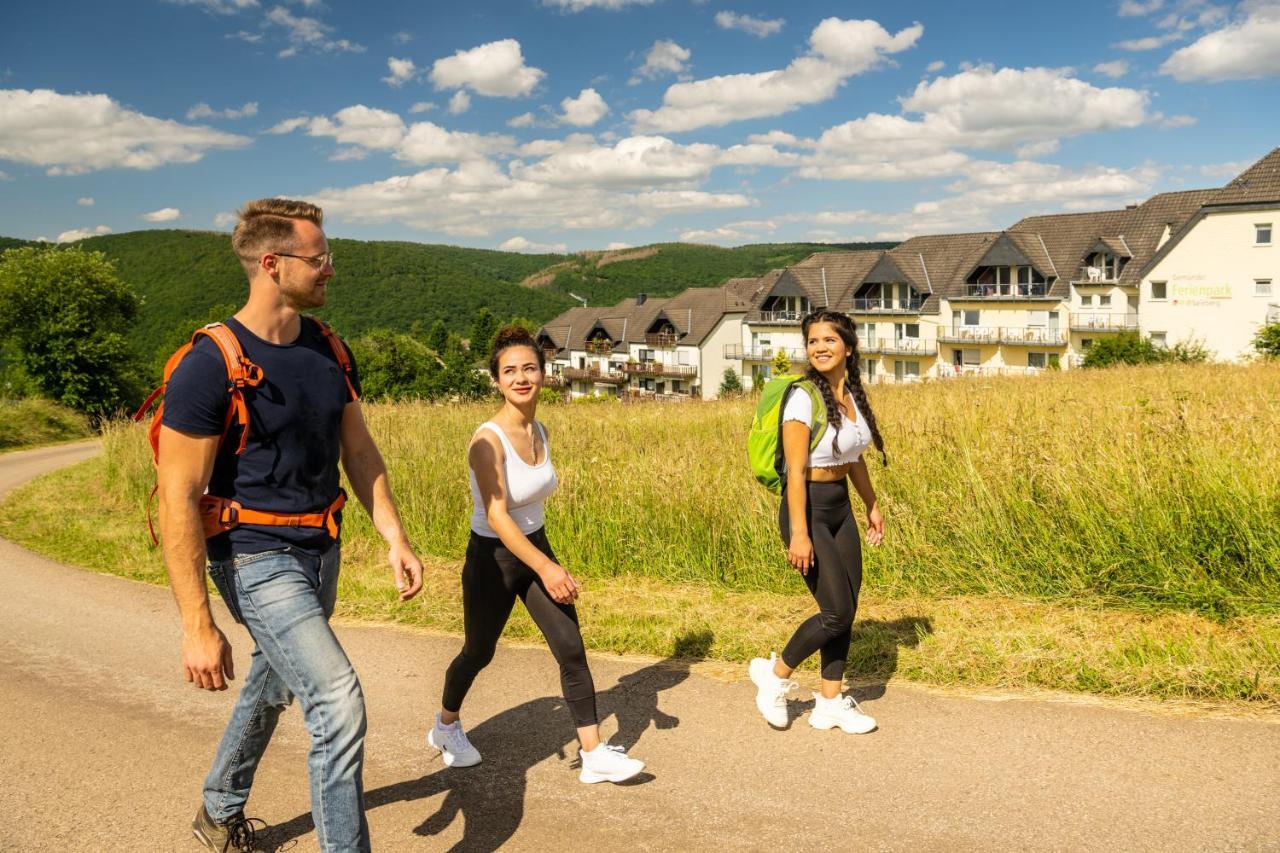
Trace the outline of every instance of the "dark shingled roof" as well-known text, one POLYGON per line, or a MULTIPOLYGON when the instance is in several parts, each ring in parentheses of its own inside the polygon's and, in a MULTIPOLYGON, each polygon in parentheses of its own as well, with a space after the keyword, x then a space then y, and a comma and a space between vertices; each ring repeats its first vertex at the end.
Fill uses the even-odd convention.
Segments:
POLYGON ((1209 204, 1235 204, 1280 201, 1280 146, 1256 162, 1214 195, 1209 204))

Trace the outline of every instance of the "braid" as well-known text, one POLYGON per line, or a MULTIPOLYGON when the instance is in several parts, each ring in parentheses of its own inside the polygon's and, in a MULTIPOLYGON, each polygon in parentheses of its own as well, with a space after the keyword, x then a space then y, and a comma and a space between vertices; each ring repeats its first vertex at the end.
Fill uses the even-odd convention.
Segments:
POLYGON ((878 428, 877 422, 868 400, 861 380, 856 349, 849 357, 846 368, 846 374, 848 386, 853 395, 856 405, 865 418, 871 434, 874 446, 881 454, 883 464, 888 467, 887 455, 884 449, 884 443, 878 428))
POLYGON ((832 449, 834 454, 839 454, 838 441, 838 434, 842 421, 842 413, 834 398, 833 390, 826 378, 810 364, 806 369, 805 376, 820 390, 826 409, 829 428, 833 430, 832 435, 832 449))

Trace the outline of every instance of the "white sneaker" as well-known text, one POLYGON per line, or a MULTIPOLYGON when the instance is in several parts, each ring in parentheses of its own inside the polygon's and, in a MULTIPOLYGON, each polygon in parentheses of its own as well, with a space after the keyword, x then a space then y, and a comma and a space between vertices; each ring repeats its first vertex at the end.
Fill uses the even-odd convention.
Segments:
POLYGON ((449 767, 469 767, 479 764, 482 759, 477 749, 471 744, 462 728, 460 720, 448 725, 443 725, 438 714, 435 723, 427 735, 428 744, 441 752, 443 763, 449 767))
POLYGON ((749 676, 757 687, 756 706, 770 726, 781 729, 787 727, 789 721, 786 698, 788 693, 797 686, 795 682, 780 678, 773 673, 777 654, 771 654, 769 659, 755 658, 749 663, 749 676))
POLYGON ((579 778, 581 782, 590 784, 606 781, 616 783, 631 779, 642 771, 645 765, 643 761, 628 757, 624 747, 610 745, 603 742, 590 752, 579 750, 582 766, 579 778))
POLYGON ((862 711, 852 696, 843 695, 827 700, 818 693, 814 693, 815 705, 809 720, 811 726, 817 729, 827 730, 837 727, 849 734, 862 734, 870 732, 876 728, 876 720, 862 711))

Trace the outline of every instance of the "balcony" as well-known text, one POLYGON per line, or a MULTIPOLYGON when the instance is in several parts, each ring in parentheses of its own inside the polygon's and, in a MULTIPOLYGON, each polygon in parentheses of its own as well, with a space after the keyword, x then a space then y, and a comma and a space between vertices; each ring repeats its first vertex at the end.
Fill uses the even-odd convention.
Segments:
POLYGON ((652 361, 646 362, 631 362, 626 364, 623 369, 627 375, 633 375, 663 377, 692 378, 697 376, 697 367, 692 365, 673 365, 652 361))
POLYGON ((645 335, 645 342, 648 346, 669 348, 676 346, 677 340, 677 335, 673 332, 663 332, 659 333, 650 333, 645 335))
POLYGON ((907 299, 879 298, 854 298, 852 313, 919 314, 926 297, 912 297, 907 299))
POLYGON ((600 384, 620 385, 626 382, 626 376, 623 372, 603 370, 594 366, 586 368, 567 368, 562 372, 565 379, 571 381, 588 381, 600 384))
POLYGON ((999 339, 1002 344, 1040 346, 1063 346, 1067 343, 1066 336, 1062 330, 1041 327, 1001 327, 999 339))
POLYGON ((937 354, 937 345, 935 341, 924 340, 917 338, 902 338, 894 340, 885 339, 879 342, 878 347, 873 340, 871 349, 865 351, 876 352, 887 355, 927 355, 932 356, 937 354))
POLYGON ((748 324, 771 325, 798 325, 805 315, 805 312, 789 311, 756 311, 747 313, 746 321, 748 324))
POLYGON ((585 348, 588 353, 597 354, 609 354, 614 349, 614 343, 606 339, 594 339, 586 342, 585 348))
POLYGON ((1073 314, 1070 319, 1070 327, 1072 331, 1087 332, 1110 332, 1135 331, 1139 328, 1138 317, 1137 313, 1121 314, 1107 314, 1073 314))
POLYGON ((1030 284, 966 284, 964 295, 952 297, 948 301, 1060 301, 1057 297, 1049 297, 1049 283, 1032 283, 1030 284))
POLYGON ((971 344, 997 344, 1000 339, 1000 329, 996 327, 960 325, 951 327, 939 327, 937 335, 938 342, 966 343, 971 344))
POLYGON ((724 358, 748 361, 771 362, 776 358, 779 352, 785 353, 792 363, 804 363, 807 359, 804 348, 791 348, 767 346, 744 346, 740 344, 725 344, 724 349, 724 358))
MULTIPOLYGON (((1078 269, 1075 276, 1070 283, 1074 286, 1096 286, 1119 285, 1119 276, 1122 269, 1114 269, 1109 270, 1105 268, 1086 265, 1081 265, 1078 269)), ((1127 286, 1137 286, 1137 282, 1130 282, 1127 286)))
POLYGON ((941 380, 969 377, 1017 376, 1035 376, 1045 372, 1046 368, 1023 366, 1001 366, 955 365, 940 365, 937 371, 937 378, 941 380))

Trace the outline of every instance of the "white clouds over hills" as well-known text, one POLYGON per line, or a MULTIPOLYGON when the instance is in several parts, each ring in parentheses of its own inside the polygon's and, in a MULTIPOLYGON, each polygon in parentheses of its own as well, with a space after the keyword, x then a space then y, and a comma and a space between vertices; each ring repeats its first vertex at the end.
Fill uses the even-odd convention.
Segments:
POLYGON ((1252 79, 1280 75, 1280 3, 1275 0, 1252 0, 1241 5, 1243 16, 1220 29, 1203 36, 1193 43, 1174 52, 1161 66, 1161 72, 1180 81, 1202 80, 1213 81, 1252 79))
POLYGON ((546 75, 542 70, 525 65, 520 43, 513 38, 483 44, 469 50, 459 50, 453 56, 440 59, 435 62, 430 73, 430 79, 437 89, 453 89, 468 88, 478 94, 493 97, 516 97, 528 95, 546 75))
POLYGON ((209 150, 242 147, 251 143, 249 138, 202 126, 182 124, 172 120, 156 118, 124 108, 103 94, 61 94, 53 90, 0 90, 0 159, 46 167, 49 175, 70 175, 110 168, 153 169, 165 164, 198 162, 209 150))
MULTIPOLYGON (((418 122, 408 125, 395 113, 362 105, 354 105, 338 111, 332 117, 298 118, 285 120, 269 130, 270 134, 286 134, 304 128, 309 136, 333 138, 338 144, 352 146, 365 153, 369 151, 388 151, 398 160, 418 164, 459 162, 514 150, 516 142, 511 136, 450 131, 431 122, 418 122)), ((338 155, 342 159, 360 159, 348 153, 338 155)))
POLYGON ((718 126, 741 120, 779 115, 806 105, 828 101, 847 79, 870 69, 888 57, 912 47, 923 33, 923 25, 916 24, 891 35, 876 21, 849 21, 830 17, 817 25, 810 35, 810 51, 781 70, 725 75, 672 85, 665 93, 662 106, 654 111, 642 109, 633 111, 630 116, 638 132, 679 132, 709 126, 718 126))

